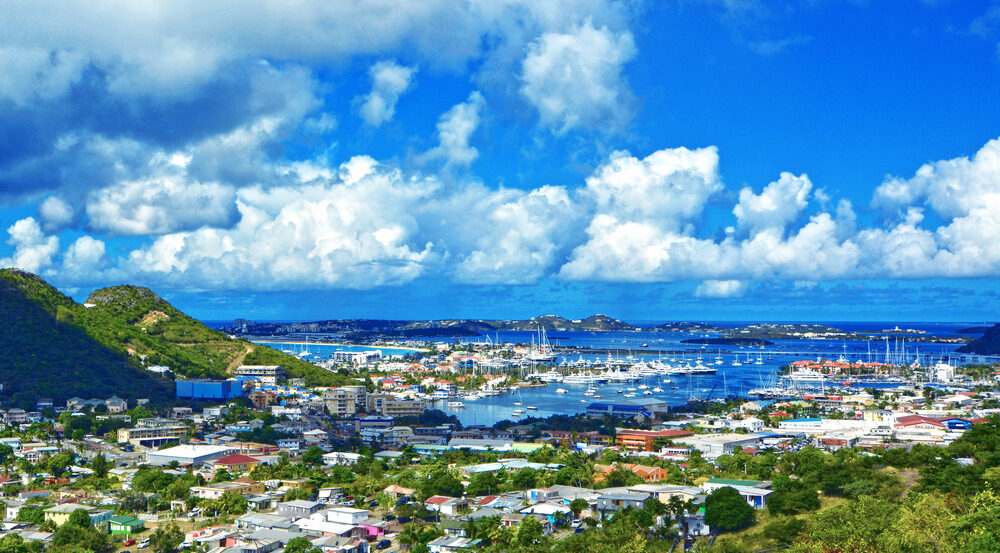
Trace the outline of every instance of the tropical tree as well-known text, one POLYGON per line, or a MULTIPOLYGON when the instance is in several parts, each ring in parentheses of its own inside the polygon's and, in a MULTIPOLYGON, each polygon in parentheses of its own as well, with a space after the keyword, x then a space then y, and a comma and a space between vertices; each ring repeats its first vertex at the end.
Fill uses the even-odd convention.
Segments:
POLYGON ((149 538, 151 547, 154 553, 169 553, 176 549, 183 541, 184 537, 183 533, 176 524, 172 523, 164 527, 158 527, 149 538))
POLYGON ((106 458, 103 453, 100 453, 94 457, 90 464, 90 468, 94 471, 95 477, 104 479, 108 474, 111 468, 113 468, 113 463, 106 458))
POLYGON ((739 493, 736 489, 728 486, 712 491, 705 500, 705 522, 712 528, 713 532, 736 530, 748 526, 754 522, 756 516, 754 510, 739 493))

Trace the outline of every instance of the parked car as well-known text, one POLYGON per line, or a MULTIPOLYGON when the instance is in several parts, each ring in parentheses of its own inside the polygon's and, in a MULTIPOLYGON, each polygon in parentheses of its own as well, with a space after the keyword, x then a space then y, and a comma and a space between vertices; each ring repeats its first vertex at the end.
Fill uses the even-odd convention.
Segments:
POLYGON ((407 523, 411 521, 411 519, 412 518, 403 516, 398 518, 399 523, 403 524, 407 523))
POLYGON ((130 539, 123 542, 123 546, 126 547, 128 547, 136 544, 136 540, 134 539, 130 539))
POLYGON ((582 521, 578 519, 576 519, 572 521, 571 526, 573 529, 581 527, 582 523, 582 521))
POLYGON ((577 527, 576 529, 575 527, 574 533, 577 534, 584 532, 586 530, 582 527, 577 527))
POLYGON ((396 519, 395 515, 390 514, 386 514, 383 518, 383 520, 387 521, 391 521, 396 519))
POLYGON ((150 545, 150 541, 147 537, 147 539, 145 539, 140 542, 139 543, 137 547, 139 549, 143 549, 149 546, 150 545))
POLYGON ((375 546, 376 549, 381 550, 389 548, 391 544, 390 540, 386 539, 379 541, 375 546))
POLYGON ((369 507, 371 508, 375 508, 379 506, 379 505, 378 501, 370 501, 369 503, 369 507))

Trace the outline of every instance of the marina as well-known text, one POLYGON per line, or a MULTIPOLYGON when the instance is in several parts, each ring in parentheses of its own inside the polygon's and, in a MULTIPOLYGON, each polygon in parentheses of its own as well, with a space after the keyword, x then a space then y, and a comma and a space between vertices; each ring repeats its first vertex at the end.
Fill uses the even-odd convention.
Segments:
POLYGON ((505 390, 464 401, 464 408, 451 410, 443 400, 429 405, 455 415, 465 424, 493 424, 496 420, 576 414, 585 411, 589 403, 603 401, 654 402, 677 408, 691 402, 720 400, 730 396, 749 398, 796 398, 808 393, 858 392, 866 388, 893 389, 935 382, 934 366, 974 361, 971 357, 954 355, 955 344, 928 342, 903 346, 903 341, 873 341, 775 340, 773 347, 738 347, 726 348, 684 344, 692 333, 640 332, 552 332, 546 337, 560 344, 554 347, 539 339, 540 332, 496 332, 478 339, 463 339, 483 349, 469 364, 472 374, 512 374, 523 380, 545 385, 519 387, 513 400, 505 390), (848 367, 845 373, 832 375, 804 366, 819 360, 848 367), (524 356, 507 359, 489 358, 491 349, 519 348, 524 356), (620 343, 619 355, 586 353, 590 346, 603 350, 620 343), (663 354, 651 348, 630 348, 646 344, 658 344, 660 349, 683 353, 663 354), (912 373, 908 379, 884 368, 888 364, 912 373), (796 367, 787 375, 778 374, 783 367, 796 367), (571 355, 565 355, 567 344, 575 347, 571 355), (523 405, 533 406, 528 414, 523 405))

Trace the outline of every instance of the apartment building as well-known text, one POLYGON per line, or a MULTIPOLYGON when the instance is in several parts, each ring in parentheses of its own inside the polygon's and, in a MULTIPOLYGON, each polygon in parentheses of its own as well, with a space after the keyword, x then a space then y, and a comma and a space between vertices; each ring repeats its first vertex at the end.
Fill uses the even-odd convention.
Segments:
POLYGON ((368 396, 367 404, 369 412, 392 417, 418 416, 423 414, 425 409, 425 404, 422 400, 408 399, 402 399, 390 394, 378 394, 368 396))
POLYGON ((179 440, 187 435, 188 427, 167 419, 140 419, 134 428, 124 428, 118 430, 118 442, 147 447, 157 447, 169 442, 179 440))
POLYGON ((242 365, 233 372, 237 376, 243 376, 255 378, 265 385, 275 386, 280 381, 285 380, 287 376, 283 366, 251 365, 242 365))
POLYGON ((325 391, 322 397, 326 408, 331 415, 335 417, 344 417, 353 415, 366 406, 366 392, 364 386, 345 386, 325 391))

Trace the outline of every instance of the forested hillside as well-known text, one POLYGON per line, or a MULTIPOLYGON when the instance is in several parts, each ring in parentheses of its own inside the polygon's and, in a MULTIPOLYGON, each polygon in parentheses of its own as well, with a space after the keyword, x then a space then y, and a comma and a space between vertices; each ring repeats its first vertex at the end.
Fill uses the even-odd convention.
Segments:
POLYGON ((5 386, 0 401, 5 404, 31 406, 41 397, 50 397, 59 402, 73 396, 105 398, 115 394, 127 399, 146 397, 158 401, 169 401, 173 394, 173 383, 144 369, 149 366, 162 364, 184 378, 212 377, 225 379, 238 364, 281 364, 292 377, 304 377, 312 385, 335 385, 347 383, 345 377, 316 367, 297 358, 269 348, 233 339, 204 325, 178 310, 148 289, 134 286, 118 286, 94 291, 82 306, 34 275, 13 269, 2 269, 0 273, 0 318, 6 327, 0 335, 0 382, 5 386))

